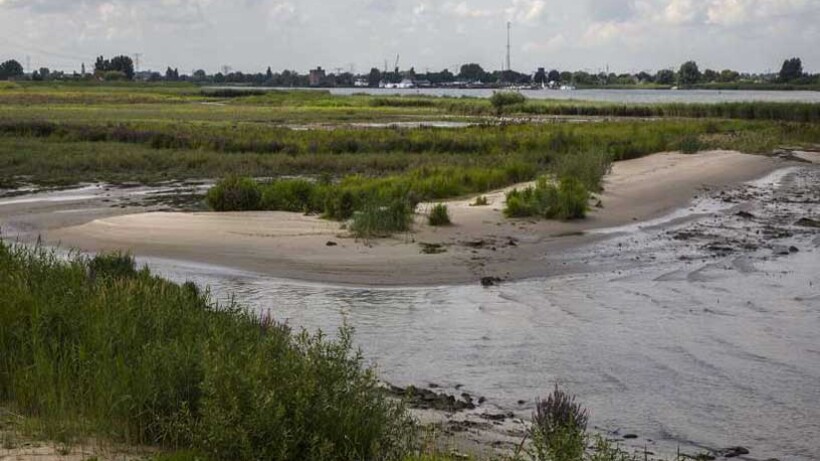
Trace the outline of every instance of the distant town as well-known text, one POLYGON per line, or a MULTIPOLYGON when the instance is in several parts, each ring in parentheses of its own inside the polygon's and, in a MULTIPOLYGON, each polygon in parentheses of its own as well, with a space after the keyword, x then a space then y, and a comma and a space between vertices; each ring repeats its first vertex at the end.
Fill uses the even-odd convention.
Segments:
POLYGON ((12 59, 0 64, 0 80, 27 81, 95 81, 188 82, 197 84, 308 88, 374 88, 397 89, 428 88, 463 88, 566 89, 603 87, 610 88, 691 88, 736 89, 820 89, 820 74, 805 73, 800 58, 789 58, 784 61, 779 72, 759 73, 743 73, 729 69, 701 69, 695 61, 684 62, 678 69, 663 69, 656 72, 620 73, 557 70, 541 67, 528 73, 509 70, 488 71, 475 63, 468 63, 453 71, 446 69, 436 72, 417 72, 414 67, 400 71, 398 57, 393 68, 373 68, 364 75, 338 69, 331 73, 320 66, 304 74, 290 70, 275 72, 268 66, 265 72, 245 73, 224 66, 220 72, 210 74, 200 69, 187 74, 169 66, 164 72, 153 70, 140 70, 131 57, 123 55, 108 59, 100 56, 89 69, 84 63, 75 72, 53 71, 45 67, 33 70, 25 69, 20 62, 12 59))

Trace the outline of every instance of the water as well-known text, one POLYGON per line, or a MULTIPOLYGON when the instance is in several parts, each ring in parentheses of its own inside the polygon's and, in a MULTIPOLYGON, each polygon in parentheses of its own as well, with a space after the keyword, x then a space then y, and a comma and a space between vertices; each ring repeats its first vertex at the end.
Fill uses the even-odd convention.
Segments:
MULTIPOLYGON (((820 103, 820 91, 762 91, 740 90, 643 90, 584 89, 571 91, 549 90, 522 90, 525 96, 532 99, 544 99, 590 101, 621 103, 709 103, 732 102, 793 102, 820 103)), ((375 95, 412 95, 489 98, 495 90, 489 89, 455 89, 445 88, 421 89, 338 88, 328 89, 334 95, 368 94, 375 95)), ((241 87, 229 87, 234 89, 265 90, 293 90, 293 88, 241 87)))
MULTIPOLYGON (((489 406, 528 417, 535 397, 547 394, 556 383, 577 394, 592 413, 592 424, 605 430, 638 433, 637 444, 670 454, 680 445, 691 451, 739 445, 751 448, 753 459, 814 460, 820 458, 816 437, 820 434, 820 300, 820 236, 797 232, 785 243, 800 246, 800 253, 774 258, 767 247, 748 254, 713 255, 702 252, 701 244, 675 240, 668 235, 677 229, 705 229, 704 234, 740 235, 745 222, 733 217, 734 206, 716 204, 713 196, 691 206, 689 219, 702 213, 705 217, 660 229, 652 226, 614 229, 612 238, 574 252, 571 258, 604 269, 566 276, 516 282, 489 289, 476 286, 386 289, 338 287, 286 281, 229 269, 155 259, 148 261, 157 272, 177 281, 192 280, 211 287, 216 298, 224 300, 233 293, 239 301, 297 327, 332 332, 345 322, 355 327, 357 341, 367 358, 378 365, 382 378, 399 385, 436 383, 454 392, 458 384, 473 395, 487 397, 489 406)), ((809 188, 818 180, 817 172, 798 180, 792 168, 749 185, 744 193, 771 198, 771 182, 799 181, 809 188)), ((770 208, 774 216, 793 206, 796 213, 819 213, 815 203, 782 202, 755 211, 760 217, 770 208)))
MULTIPOLYGON (((756 101, 765 102, 807 102, 816 103, 820 102, 820 92, 808 91, 786 91, 710 90, 642 90, 584 89, 571 91, 549 90, 523 90, 522 92, 527 98, 534 99, 593 101, 619 103, 710 103, 756 101)), ((483 98, 489 98, 495 90, 487 89, 413 89, 405 90, 371 89, 345 89, 330 89, 332 94, 345 95, 360 93, 379 95, 392 95, 396 94, 459 97, 465 96, 483 98)))

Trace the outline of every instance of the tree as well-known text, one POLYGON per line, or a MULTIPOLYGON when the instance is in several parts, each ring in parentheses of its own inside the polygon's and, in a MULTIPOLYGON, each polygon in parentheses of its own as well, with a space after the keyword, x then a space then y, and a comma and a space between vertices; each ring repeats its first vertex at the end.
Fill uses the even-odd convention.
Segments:
POLYGON ((201 82, 206 80, 207 78, 207 74, 204 70, 200 69, 194 72, 192 76, 194 81, 201 82))
POLYGON ((554 69, 548 73, 548 81, 551 82, 559 82, 561 79, 561 75, 558 70, 554 69))
POLYGON ((268 82, 272 80, 273 78, 273 73, 271 68, 270 65, 267 69, 265 77, 268 82))
POLYGON ((4 62, 0 66, 0 80, 5 80, 21 76, 25 73, 22 66, 18 61, 12 59, 4 62))
POLYGON ((739 78, 739 73, 735 71, 729 69, 725 69, 720 72, 718 77, 718 81, 723 83, 736 82, 739 78))
POLYGON ((803 68, 801 59, 795 57, 790 59, 785 60, 779 74, 779 81, 785 83, 793 81, 803 77, 803 68))
POLYGON ((133 80, 134 74, 134 67, 133 60, 127 56, 121 55, 108 60, 101 56, 98 57, 95 63, 95 73, 98 75, 103 75, 109 72, 121 72, 127 80, 133 80))
POLYGON ((378 87, 380 82, 382 78, 381 71, 376 68, 372 68, 369 74, 368 79, 368 86, 372 88, 378 87))
POLYGON ((707 83, 709 83, 714 82, 718 80, 719 74, 715 71, 711 69, 706 69, 703 73, 703 81, 707 83))
POLYGON ((548 82, 547 78, 547 74, 544 68, 538 68, 538 69, 533 78, 533 83, 540 85, 544 85, 548 82))
POLYGON ((461 66, 459 77, 460 79, 468 81, 483 81, 487 79, 487 75, 483 68, 478 64, 474 63, 470 63, 461 66))
POLYGON ((641 71, 636 75, 636 79, 637 77, 639 83, 652 83, 653 81, 653 76, 648 73, 649 72, 641 71))
POLYGON ((685 86, 697 84, 701 79, 701 73, 695 61, 686 61, 680 68, 678 76, 678 80, 680 85, 685 86))
POLYGON ((662 70, 658 71, 655 77, 655 82, 661 85, 672 85, 675 79, 675 75, 674 71, 667 69, 662 70))

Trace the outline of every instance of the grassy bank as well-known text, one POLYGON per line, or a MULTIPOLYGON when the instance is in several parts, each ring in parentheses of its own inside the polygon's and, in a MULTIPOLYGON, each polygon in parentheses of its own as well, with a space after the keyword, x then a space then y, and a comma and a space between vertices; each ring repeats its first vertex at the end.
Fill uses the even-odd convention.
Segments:
POLYGON ((217 307, 192 284, 176 285, 153 276, 146 270, 137 270, 129 257, 111 256, 63 261, 42 249, 27 249, 0 243, 0 371, 0 404, 26 416, 36 418, 45 433, 60 439, 86 434, 130 444, 192 450, 211 460, 292 459, 402 459, 406 454, 415 429, 402 406, 385 398, 373 372, 362 365, 362 358, 352 349, 350 332, 343 329, 338 340, 291 331, 286 327, 235 306, 217 307))

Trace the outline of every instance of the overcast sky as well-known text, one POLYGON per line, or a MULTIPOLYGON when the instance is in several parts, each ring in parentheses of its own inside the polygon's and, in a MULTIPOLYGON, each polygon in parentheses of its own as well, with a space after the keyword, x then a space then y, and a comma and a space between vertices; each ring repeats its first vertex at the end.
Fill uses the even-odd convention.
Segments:
POLYGON ((26 56, 30 56, 32 69, 42 66, 74 70, 83 62, 91 66, 95 55, 143 53, 142 68, 162 70, 169 65, 187 73, 198 67, 213 73, 225 64, 242 71, 293 69, 303 72, 318 65, 361 72, 393 62, 400 53, 402 69, 414 66, 417 71, 451 69, 464 62, 478 62, 488 69, 500 69, 505 57, 506 21, 513 21, 512 68, 528 72, 540 67, 597 71, 608 66, 614 72, 648 70, 676 67, 685 60, 694 59, 704 68, 731 68, 743 71, 778 70, 785 57, 800 56, 807 70, 820 72, 820 0, 271 0, 0 0, 0 60, 15 58, 25 65, 26 56))

